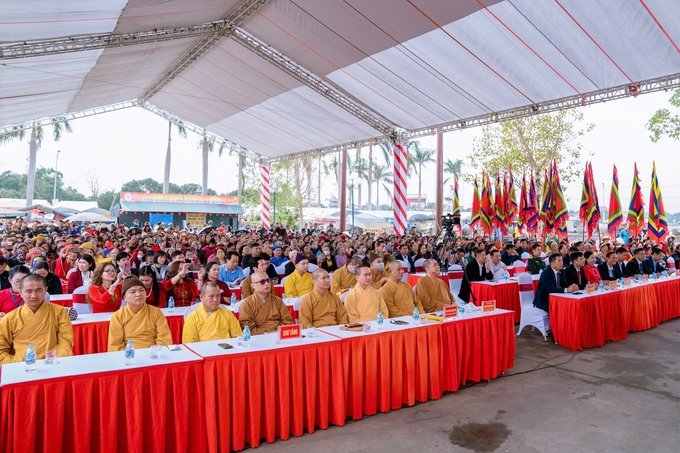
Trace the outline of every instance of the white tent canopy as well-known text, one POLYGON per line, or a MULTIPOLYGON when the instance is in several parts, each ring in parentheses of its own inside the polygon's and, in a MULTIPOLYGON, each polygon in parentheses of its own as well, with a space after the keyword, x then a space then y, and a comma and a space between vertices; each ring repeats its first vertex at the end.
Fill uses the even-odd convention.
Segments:
POLYGON ((116 221, 109 216, 104 216, 96 213, 88 212, 80 212, 82 213, 75 214, 64 219, 64 221, 69 222, 89 222, 110 223, 116 221))
POLYGON ((65 0, 60 2, 7 0, 0 15, 0 126, 16 125, 31 120, 67 114, 131 100, 159 108, 264 157, 273 158, 338 146, 353 146, 398 130, 411 137, 569 106, 577 105, 676 86, 680 72, 680 3, 657 0, 554 1, 510 0, 346 0, 200 0, 186 1, 118 0, 65 0))

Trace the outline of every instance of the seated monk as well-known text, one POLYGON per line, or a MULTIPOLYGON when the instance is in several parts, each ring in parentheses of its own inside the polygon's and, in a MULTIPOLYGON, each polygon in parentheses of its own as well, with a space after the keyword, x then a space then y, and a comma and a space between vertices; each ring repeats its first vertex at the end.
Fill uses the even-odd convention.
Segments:
POLYGON ((59 357, 72 356, 74 336, 70 319, 63 307, 45 301, 46 287, 46 282, 44 278, 35 274, 24 277, 20 284, 21 295, 25 304, 7 313, 0 321, 0 364, 24 361, 26 349, 30 343, 34 345, 37 359, 44 359, 46 351, 56 349, 59 357))
POLYGON ((222 294, 218 285, 214 282, 209 281, 204 283, 201 289, 200 300, 200 305, 192 312, 188 315, 184 324, 182 336, 182 343, 186 343, 206 341, 230 338, 234 338, 243 333, 237 319, 229 309, 220 306, 222 294))
POLYGON ((420 279, 415 288, 415 293, 419 298, 426 313, 431 313, 443 310, 444 305, 451 305, 456 303, 448 287, 442 280, 438 278, 440 274, 440 267, 436 260, 432 259, 426 259, 423 266, 426 273, 426 277, 420 279))
POLYGON ((266 272, 261 270, 250 275, 252 283, 254 289, 254 293, 242 301, 239 307, 239 321, 242 328, 248 325, 252 335, 262 334, 266 332, 276 332, 279 325, 290 325, 295 323, 288 309, 283 302, 282 299, 271 293, 270 288, 271 283, 266 272))
POLYGON ((403 316, 412 316, 415 307, 418 307, 421 314, 425 312, 420 300, 411 287, 406 283, 402 281, 404 272, 402 264, 398 261, 395 261, 390 264, 390 279, 383 287, 381 291, 381 296, 389 311, 389 317, 392 318, 403 316))
POLYGON ((371 286, 372 274, 370 269, 362 264, 356 268, 357 276, 357 286, 347 294, 345 301, 345 305, 350 323, 372 321, 376 319, 378 311, 382 311, 383 316, 386 320, 389 316, 389 312, 378 291, 371 286))
POLYGON ((339 296, 343 293, 350 290, 350 288, 357 284, 357 280, 355 274, 357 267, 363 264, 362 258, 354 256, 343 266, 334 272, 331 284, 331 292, 339 296))
POLYGON ((146 289, 140 279, 135 276, 129 276, 123 281, 122 290, 122 295, 127 304, 115 312, 110 321, 108 339, 108 352, 125 350, 128 340, 132 340, 136 348, 148 348, 152 345, 166 346, 172 344, 172 339, 166 318, 160 309, 146 303, 146 289))
POLYGON ((343 305, 338 296, 330 292, 330 278, 328 272, 320 268, 312 273, 312 280, 314 285, 314 289, 300 300, 299 321, 303 328, 307 328, 311 326, 318 327, 322 327, 347 323, 348 319, 347 313, 343 305))
POLYGON ((368 256, 368 259, 372 275, 372 286, 376 289, 380 289, 389 279, 389 273, 385 270, 385 266, 383 258, 371 252, 368 256))
POLYGON ((284 292, 287 297, 295 298, 303 296, 311 291, 314 286, 312 282, 312 277, 308 274, 309 263, 308 258, 302 253, 298 253, 295 258, 295 271, 288 275, 284 284, 284 292))
MULTIPOLYGON (((270 264, 270 262, 260 255, 256 257, 252 257, 249 262, 250 271, 250 275, 243 280, 241 288, 242 292, 242 299, 248 298, 255 293, 255 288, 253 284, 253 273, 258 272, 266 272, 270 264)), ((274 287, 274 281, 270 279, 269 282, 269 292, 273 295, 275 294, 274 287)), ((270 278, 267 275, 266 278, 270 278)))

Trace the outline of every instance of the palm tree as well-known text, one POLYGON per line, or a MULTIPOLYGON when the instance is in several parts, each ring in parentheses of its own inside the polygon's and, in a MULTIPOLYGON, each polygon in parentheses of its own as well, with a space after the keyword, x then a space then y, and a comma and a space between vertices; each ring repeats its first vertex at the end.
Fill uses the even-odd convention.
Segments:
MULTIPOLYGON (((455 179, 459 179, 462 172, 463 161, 461 159, 457 159, 453 161, 449 158, 444 164, 444 173, 447 173, 453 175, 455 179)), ((448 182, 451 177, 444 179, 444 183, 448 182)))
POLYGON ((373 184, 373 142, 368 147, 368 175, 366 175, 366 181, 368 184, 368 209, 370 212, 372 203, 371 192, 371 188, 373 184))
MULTIPOLYGON (((26 198, 26 206, 31 206, 33 203, 33 198, 35 190, 35 183, 37 156, 37 151, 41 147, 44 136, 44 128, 35 122, 31 128, 29 148, 29 166, 27 179, 26 198)), ((73 132, 70 124, 65 117, 53 117, 51 121, 53 140, 58 143, 62 135, 62 132, 73 132)), ((0 144, 6 143, 16 139, 23 140, 26 135, 26 128, 20 130, 16 130, 0 135, 0 144)))
POLYGON ((392 182, 392 173, 387 165, 383 166, 376 163, 373 166, 373 180, 376 184, 376 205, 379 209, 380 204, 379 203, 380 184, 383 183, 383 187, 387 192, 389 196, 391 193, 389 186, 392 182))
POLYGON ((423 165, 430 163, 437 162, 433 158, 436 152, 435 150, 431 149, 423 149, 419 146, 419 142, 409 142, 409 148, 413 150, 412 159, 413 157, 414 162, 418 167, 418 171, 416 172, 418 177, 418 202, 421 206, 422 182, 422 171, 423 165), (418 143, 418 145, 411 147, 411 143, 418 143))
MULTIPOLYGON (((214 138, 209 138, 204 134, 198 146, 202 151, 202 195, 207 195, 208 189, 208 168, 209 170, 208 160, 209 152, 214 151, 215 143, 214 138)), ((225 148, 225 143, 221 141, 218 151, 218 156, 221 157, 223 152, 225 148)), ((166 157, 166 166, 167 162, 168 157, 166 157)))
MULTIPOLYGON (((171 136, 173 123, 169 120, 168 129, 168 142, 165 161, 165 165, 163 187, 163 194, 169 193, 169 184, 171 164, 171 136)), ((186 130, 183 125, 178 124, 176 125, 177 131, 179 136, 183 138, 187 138, 186 130)))

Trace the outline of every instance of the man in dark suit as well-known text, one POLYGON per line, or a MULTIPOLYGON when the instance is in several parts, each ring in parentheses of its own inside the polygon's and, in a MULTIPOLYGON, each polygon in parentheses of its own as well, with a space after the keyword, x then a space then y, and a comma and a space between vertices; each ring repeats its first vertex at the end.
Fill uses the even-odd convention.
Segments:
POLYGON ((585 265, 585 258, 583 252, 577 251, 570 254, 571 265, 565 269, 565 276, 568 285, 576 284, 580 290, 585 288, 588 282, 583 268, 585 265))
POLYGON ((578 290, 577 284, 568 285, 566 279, 563 269, 563 261, 562 257, 559 253, 555 253, 549 256, 549 262, 550 266, 543 271, 540 276, 536 294, 533 303, 534 306, 547 312, 549 311, 549 295, 555 293, 569 293, 578 290))
POLYGON ((645 269, 645 273, 651 274, 655 274, 665 272, 666 264, 663 259, 664 253, 662 249, 655 246, 652 250, 652 255, 644 259, 643 264, 645 269))
POLYGON ((612 252, 608 252, 606 256, 606 261, 603 263, 597 266, 600 275, 603 281, 615 281, 621 279, 621 272, 619 266, 617 266, 618 261, 616 253, 612 252))
POLYGON ((393 256, 398 260, 407 262, 409 266, 409 273, 415 273, 415 266, 414 262, 413 257, 409 255, 409 248, 408 244, 401 244, 399 248, 399 252, 393 256))
POLYGON ((634 257, 626 264, 626 269, 629 275, 633 276, 651 273, 646 271, 643 261, 645 257, 645 252, 643 248, 638 248, 633 251, 634 257))
POLYGON ((493 273, 489 270, 488 258, 483 249, 479 249, 474 252, 475 260, 471 262, 465 267, 464 276, 458 296, 461 299, 466 302, 470 302, 470 296, 472 296, 473 301, 477 300, 474 294, 471 290, 471 282, 489 280, 493 280, 493 273))
POLYGON ((617 257, 617 262, 614 267, 618 268, 620 274, 622 278, 631 277, 627 270, 627 264, 628 250, 624 247, 618 247, 615 252, 617 257))

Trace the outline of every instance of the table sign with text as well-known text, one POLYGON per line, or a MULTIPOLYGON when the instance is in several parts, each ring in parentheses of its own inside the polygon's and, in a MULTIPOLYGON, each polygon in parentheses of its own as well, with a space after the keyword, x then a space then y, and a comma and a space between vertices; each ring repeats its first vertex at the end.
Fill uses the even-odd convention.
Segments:
POLYGON ((302 337, 302 326, 299 324, 294 324, 292 325, 279 326, 277 331, 278 335, 278 340, 280 341, 297 339, 299 341, 302 337))
POLYGON ((483 301, 481 305, 483 313, 487 313, 492 312, 495 310, 496 306, 496 300, 490 300, 488 301, 483 301))
POLYGON ((458 311, 458 306, 456 305, 448 305, 444 307, 444 319, 451 319, 457 317, 458 311))

